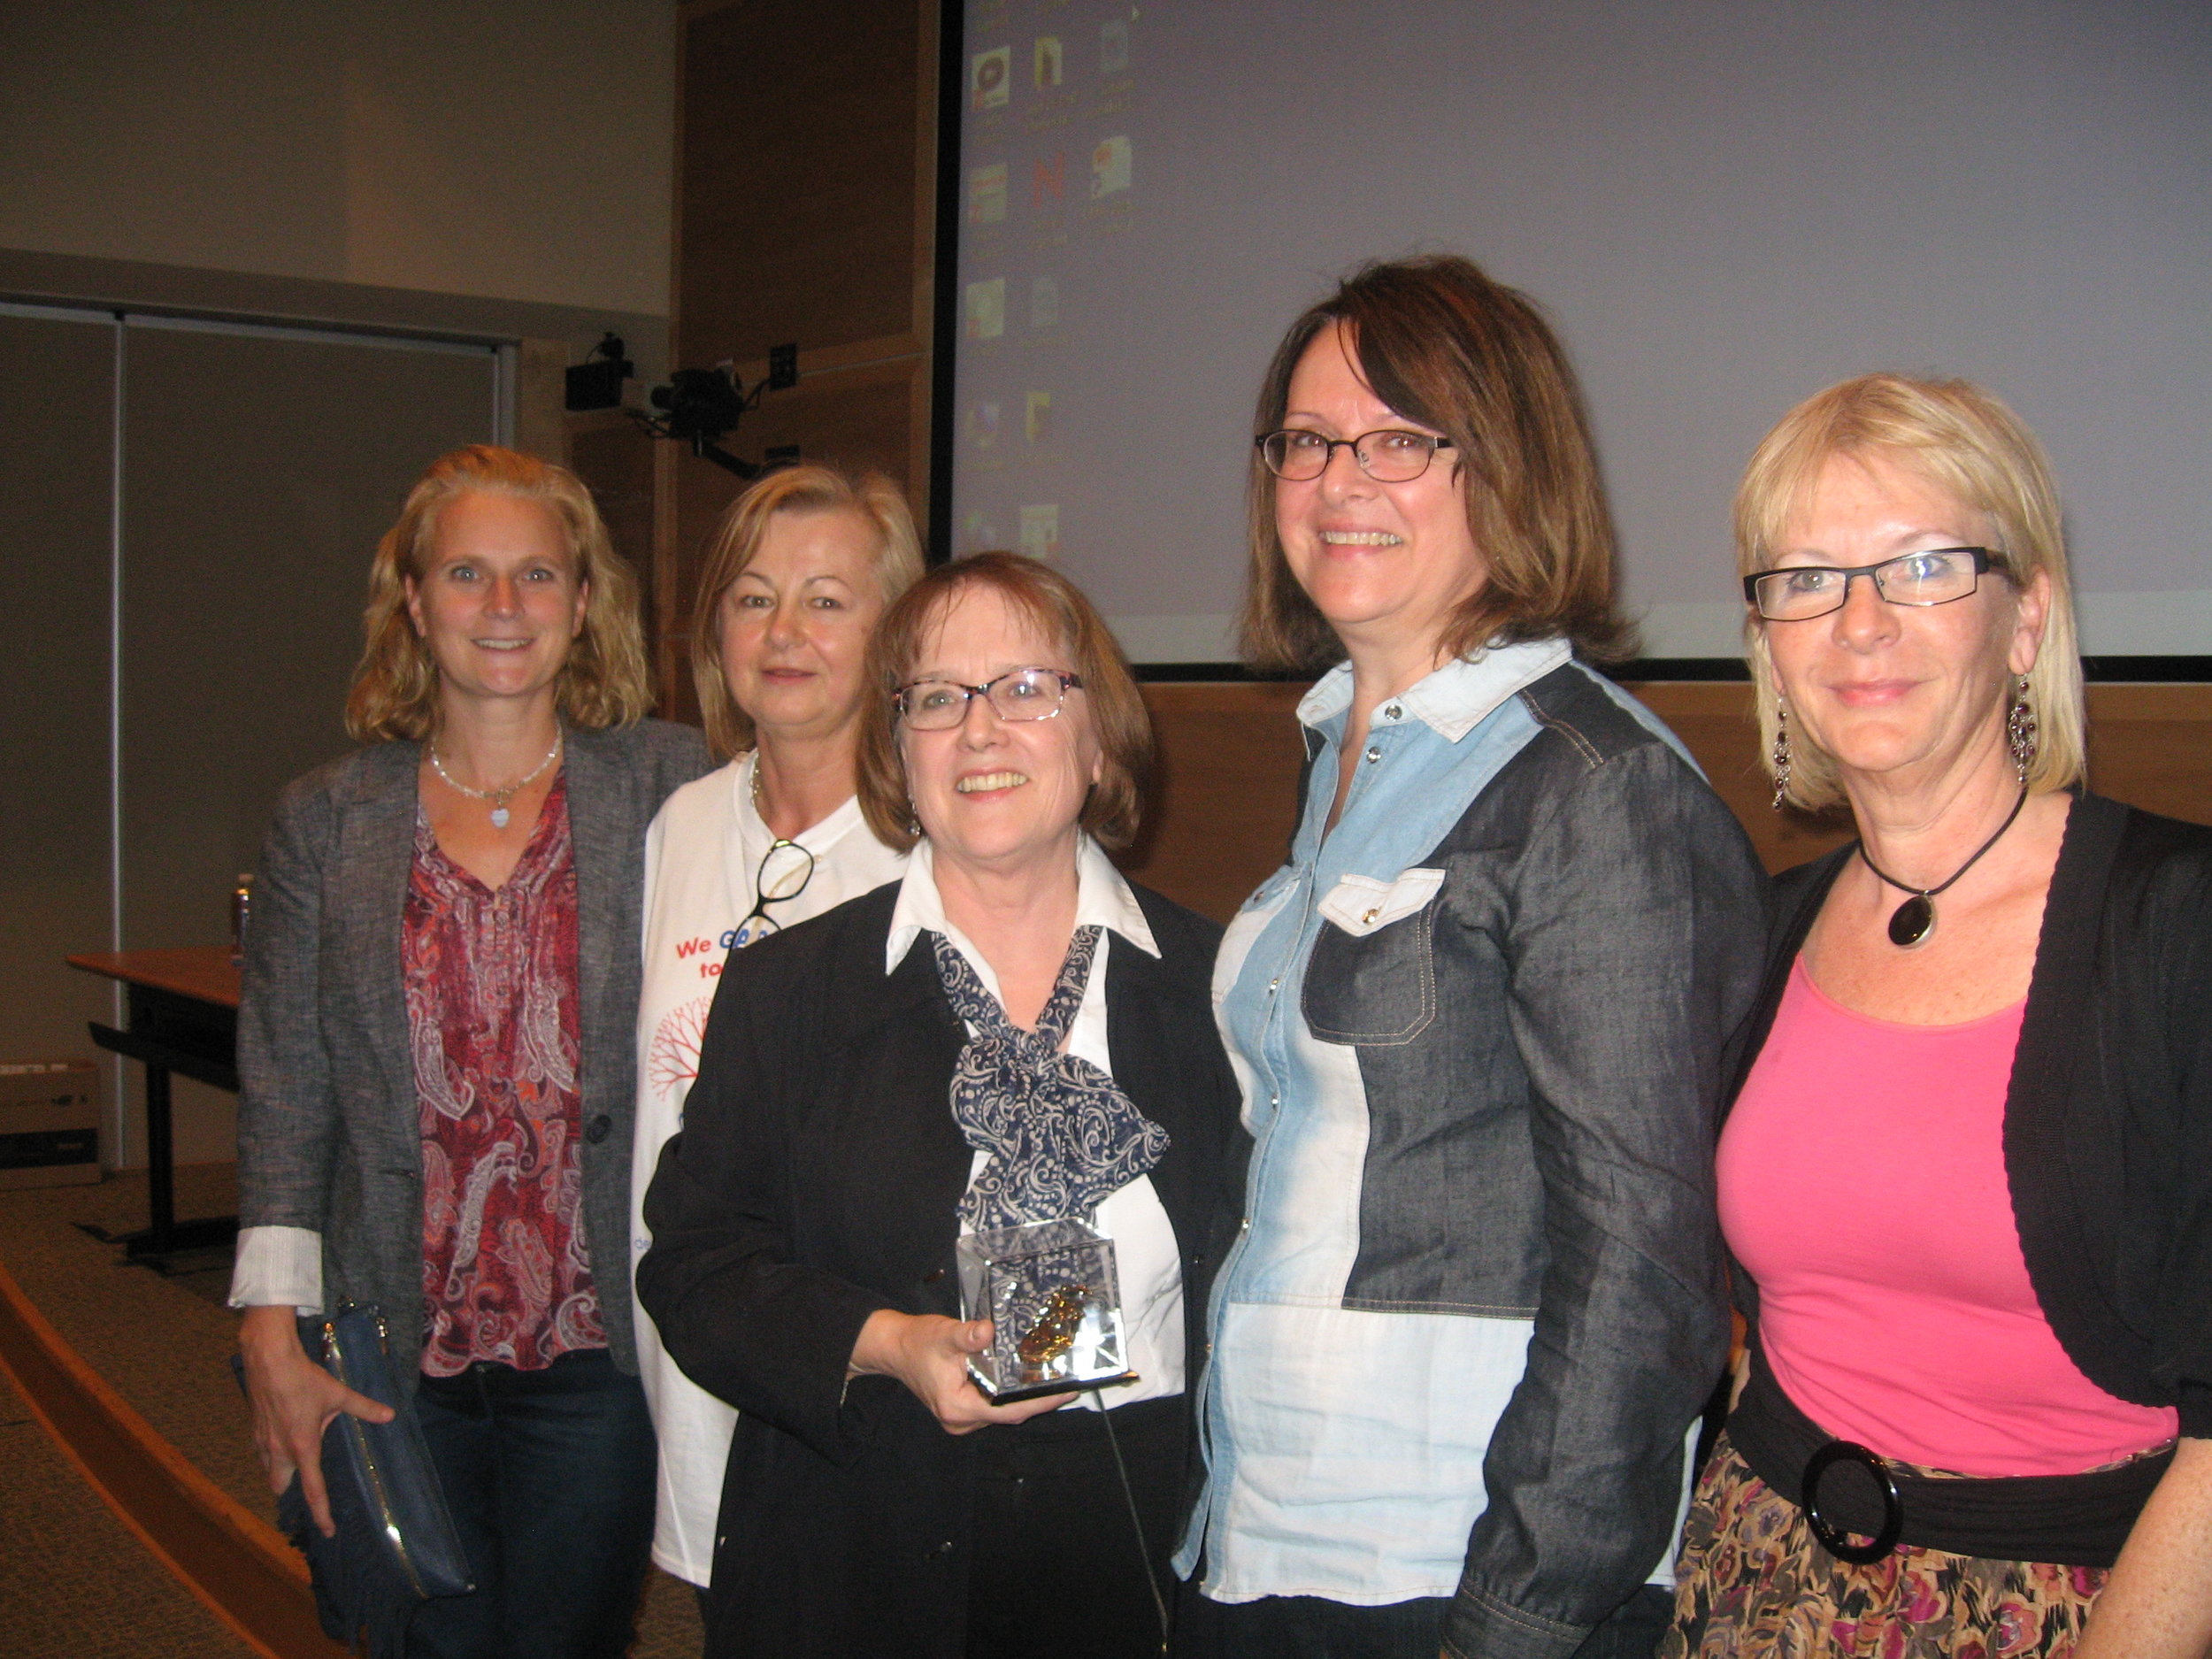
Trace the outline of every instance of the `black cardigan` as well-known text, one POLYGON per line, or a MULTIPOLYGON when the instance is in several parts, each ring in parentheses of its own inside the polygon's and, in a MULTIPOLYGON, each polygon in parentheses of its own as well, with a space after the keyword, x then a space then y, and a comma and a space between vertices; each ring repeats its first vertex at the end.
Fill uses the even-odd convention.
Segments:
MULTIPOLYGON (((958 1656, 964 1648, 973 1438, 948 1435, 903 1386, 885 1377, 845 1378, 860 1326, 879 1308, 957 1317, 956 1210, 973 1158, 949 1110, 949 1083, 964 1039, 926 948, 918 943, 887 979, 883 959, 898 887, 893 883, 730 958, 716 995, 680 1135, 668 1142, 644 1204, 654 1243, 638 1269, 638 1293, 672 1355, 692 1379, 741 1411, 724 1483, 711 1593, 709 1655, 958 1656)), ((1150 1176, 1181 1248, 1187 1380, 1194 1390, 1202 1356, 1204 1291, 1240 1213, 1246 1137, 1237 1120, 1239 1095, 1213 1023, 1209 981, 1219 927, 1157 895, 1134 889, 1162 957, 1115 942, 1105 970, 1112 1075, 1141 1111, 1168 1130, 1171 1145, 1150 1176)))
MULTIPOLYGON (((2181 1434, 2212 1438, 2212 830, 2085 795, 2074 803, 2050 886, 2004 1112, 2004 1153, 2013 1210, 2032 1285, 2062 1347, 2087 1378, 2111 1394, 2136 1404, 2178 1407, 2181 1434)), ((1855 849, 1854 843, 1778 878, 1766 985, 1740 1035, 1732 1105, 1769 1033, 1795 958, 1835 879, 1855 849)), ((1739 1262, 1732 1265, 1740 1305, 1755 1321, 1757 1289, 1739 1262)))

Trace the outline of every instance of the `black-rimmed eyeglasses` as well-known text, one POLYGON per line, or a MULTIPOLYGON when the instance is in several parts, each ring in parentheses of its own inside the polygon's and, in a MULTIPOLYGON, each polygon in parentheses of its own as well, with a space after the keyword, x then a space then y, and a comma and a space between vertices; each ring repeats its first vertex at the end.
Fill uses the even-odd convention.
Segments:
POLYGON ((798 842, 777 837, 766 850, 756 874, 757 903, 732 933, 732 948, 740 949, 780 932, 781 924, 768 914, 768 906, 794 900, 806 888, 815 870, 815 856, 798 842))
POLYGON ((1083 688, 1083 680, 1076 674, 1042 667, 1026 667, 1008 672, 983 685, 967 685, 940 679, 919 680, 897 688, 894 703, 908 726, 916 730, 946 730, 963 724, 972 698, 983 695, 1000 719, 1012 723, 1051 718, 1060 713, 1065 691, 1083 688))
POLYGON ((1976 592, 1980 574, 2005 565, 2005 556, 1980 547, 1960 547, 1921 550, 1859 567, 1789 566, 1756 572, 1743 578, 1745 597, 1769 621, 1811 619, 1840 610, 1847 601, 1850 580, 1859 577, 1870 578, 1879 596, 1892 604, 1926 607, 1955 602, 1976 592))
POLYGON ((1270 471, 1279 478, 1294 481, 1311 480, 1325 472, 1338 449, 1350 449, 1363 471, 1379 482, 1403 482, 1417 478, 1427 470, 1437 450, 1454 447, 1450 439, 1404 429, 1377 429, 1348 440, 1333 440, 1310 430, 1288 428, 1261 435, 1254 441, 1270 471))

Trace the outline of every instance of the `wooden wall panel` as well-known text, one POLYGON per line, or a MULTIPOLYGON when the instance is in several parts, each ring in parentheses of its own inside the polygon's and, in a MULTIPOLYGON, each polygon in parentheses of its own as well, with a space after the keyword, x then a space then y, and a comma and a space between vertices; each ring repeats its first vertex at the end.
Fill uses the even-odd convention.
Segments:
MULTIPOLYGON (((918 431, 913 394, 918 375, 926 386, 926 375, 917 359, 909 357, 802 380, 798 386, 767 400, 748 423, 762 446, 796 445, 804 458, 879 470, 904 481, 918 431)), ((920 417, 926 420, 926 401, 920 417)))
POLYGON ((1155 727, 1159 764, 1141 841, 1119 863, 1132 877, 1205 914, 1225 920, 1284 858, 1296 819, 1295 783, 1303 752, 1294 712, 1303 685, 1156 684, 1143 687, 1155 727))
POLYGON ((923 9, 894 0, 825 5, 818 0, 741 0, 739 4, 694 12, 684 24, 679 189, 677 361, 687 367, 761 358, 780 342, 823 346, 913 332, 917 166, 915 102, 922 87, 923 9))
MULTIPOLYGON (((1161 755, 1160 773, 1145 837, 1121 863, 1133 877, 1202 912, 1224 920, 1279 862, 1295 819, 1295 781, 1302 753, 1293 715, 1302 685, 1163 684, 1144 687, 1161 755)), ((2212 685, 2108 685, 2090 688, 2092 787, 2101 794, 2171 816, 2212 824, 2212 685)), ((1848 820, 1773 812, 1770 787, 1757 766, 1750 687, 1741 683, 1669 682, 1630 686, 1681 738, 1745 826, 1769 870, 1782 870, 1817 856, 1849 835, 1848 820)))
MULTIPOLYGON (((771 347, 798 344, 799 386, 768 395, 727 446, 749 459, 791 444, 805 457, 882 469, 907 488, 918 521, 926 522, 934 244, 936 0, 892 0, 826 7, 803 0, 739 0, 687 6, 682 28, 673 334, 674 362, 695 369, 727 362, 748 387, 764 378, 771 347)), ((656 560, 662 575, 659 668, 666 712, 685 718, 696 713, 682 658, 703 541, 742 484, 727 472, 679 449, 662 464, 668 485, 656 560)))
POLYGON ((2212 824, 2212 685, 2106 685, 2089 687, 2091 786, 2100 793, 2170 816, 2212 824))
POLYGON ((650 645, 657 611, 654 554, 656 472, 655 440, 619 410, 569 416, 566 425, 567 463, 591 489, 616 552, 628 563, 638 581, 641 608, 650 645))

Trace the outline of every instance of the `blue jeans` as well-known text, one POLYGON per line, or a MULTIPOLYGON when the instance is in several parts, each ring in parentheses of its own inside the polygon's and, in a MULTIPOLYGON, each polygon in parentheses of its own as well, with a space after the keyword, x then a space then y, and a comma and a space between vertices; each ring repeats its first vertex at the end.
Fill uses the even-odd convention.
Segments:
POLYGON ((655 1521, 656 1441, 639 1379, 620 1372, 604 1348, 567 1353, 545 1370, 525 1371, 481 1363, 454 1378, 422 1377, 416 1397, 418 1415, 478 1588, 472 1594, 423 1601, 408 1629, 408 1659, 618 1659, 629 1644, 642 1588, 655 1521))
MULTIPOLYGON (((1178 1659, 1438 1659, 1449 1598, 1425 1598, 1373 1607, 1356 1606, 1316 1597, 1265 1597, 1253 1602, 1227 1604, 1212 1601, 1197 1591, 1195 1577, 1181 1594, 1174 1652, 1178 1659)), ((1672 1621, 1672 1592, 1647 1585, 1636 1592, 1576 1649, 1576 1659, 1649 1659, 1672 1621)))

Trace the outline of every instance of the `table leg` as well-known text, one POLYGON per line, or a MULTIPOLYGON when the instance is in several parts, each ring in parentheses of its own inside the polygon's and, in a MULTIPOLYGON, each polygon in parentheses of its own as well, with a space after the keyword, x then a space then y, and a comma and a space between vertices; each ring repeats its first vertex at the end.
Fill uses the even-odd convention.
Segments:
POLYGON ((150 1226, 138 1232, 119 1236, 83 1223, 85 1230, 106 1242, 125 1244, 127 1259, 161 1269, 170 1255, 227 1244, 235 1238, 238 1227, 235 1216, 178 1220, 175 1215, 175 1157, 172 1088, 174 1071, 215 1087, 234 1091, 238 1085, 225 1033, 222 1054, 211 1052, 207 1032, 184 1028, 191 1042, 178 1041, 174 1019, 165 1025, 160 1010, 144 987, 133 987, 131 1030, 121 1031, 94 1022, 88 1029, 98 1047, 138 1061, 145 1069, 150 1226))
POLYGON ((132 1254, 160 1254, 173 1248, 174 1215, 174 1165, 171 1079, 168 1068, 150 1064, 144 1066, 150 1225, 131 1246, 132 1254))
POLYGON ((237 1235, 235 1217, 197 1218, 179 1222, 175 1217, 173 1123, 171 1067, 145 1061, 150 1226, 123 1237, 127 1258, 160 1268, 169 1255, 227 1244, 237 1235))

